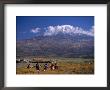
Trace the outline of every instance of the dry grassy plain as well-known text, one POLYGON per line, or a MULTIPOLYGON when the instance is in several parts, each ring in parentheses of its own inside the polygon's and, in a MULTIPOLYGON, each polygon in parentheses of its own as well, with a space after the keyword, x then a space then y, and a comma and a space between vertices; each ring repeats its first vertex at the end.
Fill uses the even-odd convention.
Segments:
MULTIPOLYGON (((57 58, 54 60, 57 60, 58 69, 56 70, 52 70, 49 68, 45 71, 44 72, 43 67, 44 63, 39 63, 40 65, 40 73, 39 74, 94 74, 94 60, 93 59, 89 59, 75 58, 57 58)), ((16 68, 16 74, 32 74, 32 75, 34 74, 38 74, 36 70, 35 67, 30 68, 28 69, 27 67, 28 63, 22 63, 22 66, 16 68), (23 65, 24 64, 26 65, 23 65)), ((35 64, 30 64, 33 66, 37 63, 33 63, 35 64)), ((49 66, 51 65, 49 64, 48 64, 49 66)))

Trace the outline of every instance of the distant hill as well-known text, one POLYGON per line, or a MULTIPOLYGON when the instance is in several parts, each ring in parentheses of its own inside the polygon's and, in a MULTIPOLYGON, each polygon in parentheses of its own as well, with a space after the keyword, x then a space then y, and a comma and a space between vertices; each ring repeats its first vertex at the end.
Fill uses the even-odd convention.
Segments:
POLYGON ((94 36, 90 36, 85 34, 78 34, 78 33, 70 35, 71 34, 64 34, 60 33, 56 35, 46 36, 38 36, 28 39, 24 40, 20 40, 16 42, 16 45, 17 57, 34 56, 52 57, 71 57, 69 58, 75 57, 90 58, 94 58, 94 36))

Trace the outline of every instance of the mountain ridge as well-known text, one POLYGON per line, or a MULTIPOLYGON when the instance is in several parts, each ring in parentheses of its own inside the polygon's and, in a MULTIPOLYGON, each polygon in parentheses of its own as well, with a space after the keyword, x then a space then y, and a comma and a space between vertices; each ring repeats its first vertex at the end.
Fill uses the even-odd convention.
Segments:
POLYGON ((90 36, 82 34, 75 34, 71 35, 67 34, 61 34, 60 32, 60 34, 49 36, 37 36, 29 39, 17 41, 16 43, 17 45, 16 49, 17 51, 17 57, 30 56, 37 56, 54 57, 69 57, 71 58, 76 57, 93 58, 94 56, 94 37, 92 36, 90 36))

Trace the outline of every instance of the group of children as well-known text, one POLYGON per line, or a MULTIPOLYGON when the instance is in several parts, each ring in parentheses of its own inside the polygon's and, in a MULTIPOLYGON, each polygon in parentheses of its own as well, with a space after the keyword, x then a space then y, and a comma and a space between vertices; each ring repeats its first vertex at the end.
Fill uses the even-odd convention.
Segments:
MULTIPOLYGON (((47 63, 45 63, 43 67, 43 71, 45 71, 50 68, 50 70, 53 70, 58 69, 57 63, 55 62, 56 63, 51 63, 50 65, 47 63)), ((40 64, 38 63, 36 63, 35 67, 38 74, 40 71, 40 64)), ((27 68, 30 68, 30 64, 28 64, 27 68)))

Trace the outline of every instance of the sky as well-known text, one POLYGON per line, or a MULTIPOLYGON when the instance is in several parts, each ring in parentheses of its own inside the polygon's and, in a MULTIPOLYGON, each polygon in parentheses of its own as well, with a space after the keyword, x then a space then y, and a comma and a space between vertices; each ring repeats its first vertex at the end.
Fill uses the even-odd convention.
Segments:
POLYGON ((16 16, 16 39, 19 40, 27 39, 37 36, 42 36, 40 35, 46 36, 55 35, 59 33, 69 33, 67 34, 79 33, 88 35, 93 36, 94 30, 94 16, 16 16))

